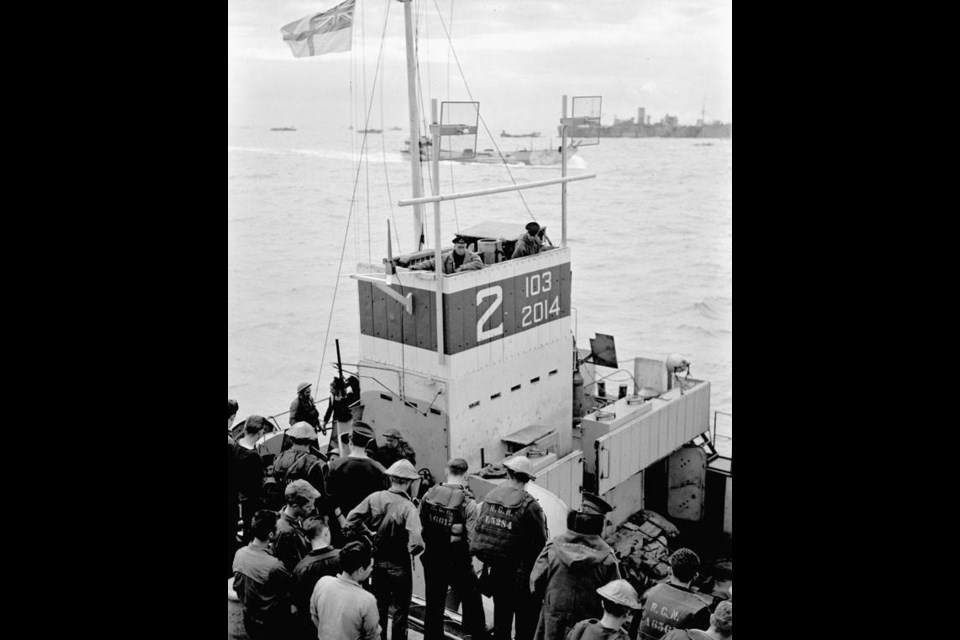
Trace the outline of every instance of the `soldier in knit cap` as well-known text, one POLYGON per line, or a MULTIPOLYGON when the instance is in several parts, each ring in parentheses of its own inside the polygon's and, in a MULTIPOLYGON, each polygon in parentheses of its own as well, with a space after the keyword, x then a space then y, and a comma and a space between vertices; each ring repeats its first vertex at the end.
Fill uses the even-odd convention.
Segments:
POLYGON ((535 255, 541 251, 543 246, 543 242, 542 238, 546 228, 541 228, 539 224, 535 222, 530 222, 525 226, 526 232, 517 239, 514 251, 511 257, 513 259, 526 256, 535 255))
POLYGON ((601 602, 596 590, 611 581, 621 577, 616 556, 612 548, 602 539, 605 517, 613 508, 593 493, 583 492, 581 510, 570 510, 567 519, 567 531, 548 542, 538 558, 530 578, 530 588, 539 599, 544 599, 535 635, 536 640, 563 640, 576 621, 601 616, 601 602))
POLYGON ((443 634, 443 618, 448 587, 452 587, 463 603, 463 627, 473 640, 483 640, 486 635, 484 614, 477 580, 471 560, 469 542, 473 538, 478 512, 478 507, 465 478, 468 468, 467 460, 453 457, 446 465, 446 482, 431 487, 424 495, 420 505, 420 516, 426 549, 421 559, 424 569, 426 607, 424 633, 426 638, 441 638, 443 634))

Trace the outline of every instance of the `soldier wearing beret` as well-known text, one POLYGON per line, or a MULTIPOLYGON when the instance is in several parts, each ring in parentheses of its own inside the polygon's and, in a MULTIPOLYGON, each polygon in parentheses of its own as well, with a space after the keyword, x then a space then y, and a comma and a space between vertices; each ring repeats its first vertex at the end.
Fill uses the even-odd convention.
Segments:
POLYGON ((601 538, 606 516, 613 508, 593 493, 583 492, 581 510, 570 510, 567 519, 568 531, 550 540, 539 555, 530 578, 530 590, 545 601, 540 613, 535 640, 563 640, 575 623, 586 618, 596 617, 601 614, 601 601, 595 590, 612 581, 621 577, 616 556, 612 548, 601 538))

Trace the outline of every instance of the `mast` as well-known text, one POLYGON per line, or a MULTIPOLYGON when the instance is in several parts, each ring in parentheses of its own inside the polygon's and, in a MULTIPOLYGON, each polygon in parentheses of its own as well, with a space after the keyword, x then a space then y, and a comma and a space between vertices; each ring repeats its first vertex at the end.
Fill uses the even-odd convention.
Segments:
MULTIPOLYGON (((419 113, 416 86, 416 61, 413 35, 412 12, 411 8, 412 0, 397 0, 404 5, 408 89, 411 171, 413 185, 412 189, 413 197, 417 198, 423 195, 421 174, 420 151, 419 113)), ((424 246, 423 220, 423 205, 414 205, 414 236, 418 251, 424 246)))

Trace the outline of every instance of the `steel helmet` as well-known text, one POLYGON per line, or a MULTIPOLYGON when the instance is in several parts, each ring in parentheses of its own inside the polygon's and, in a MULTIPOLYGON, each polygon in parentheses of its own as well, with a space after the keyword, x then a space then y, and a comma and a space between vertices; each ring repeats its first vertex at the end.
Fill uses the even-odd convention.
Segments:
POLYGON ((636 591, 628 581, 623 579, 616 579, 595 590, 600 596, 614 603, 633 609, 640 609, 641 605, 636 591))
POLYGON ((400 459, 391 465, 386 471, 386 475, 402 479, 411 480, 419 479, 420 477, 413 465, 407 459, 400 459))
POLYGON ((301 382, 297 387, 297 392, 298 394, 302 392, 303 390, 308 388, 312 386, 311 383, 307 382, 301 382))
POLYGON ((533 465, 529 458, 525 456, 515 456, 503 462, 503 465, 517 473, 522 473, 528 476, 532 479, 535 479, 536 477, 533 471, 533 465))
POLYGON ((316 432, 312 426, 309 423, 302 421, 296 423, 285 432, 293 439, 305 439, 316 440, 317 436, 316 432))

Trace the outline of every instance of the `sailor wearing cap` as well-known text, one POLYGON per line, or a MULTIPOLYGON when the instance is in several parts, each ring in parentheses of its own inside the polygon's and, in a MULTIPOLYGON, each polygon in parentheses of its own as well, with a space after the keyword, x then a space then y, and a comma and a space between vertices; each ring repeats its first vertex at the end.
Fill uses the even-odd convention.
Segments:
POLYGON ((571 630, 566 640, 590 640, 603 638, 605 640, 627 640, 631 637, 621 629, 631 609, 637 610, 640 606, 636 591, 626 579, 616 579, 595 590, 600 598, 603 614, 601 619, 592 618, 578 622, 571 630))
POLYGON ((407 624, 412 588, 412 557, 424 550, 418 511, 411 497, 411 485, 420 477, 409 460, 401 459, 385 471, 391 482, 390 489, 376 492, 366 497, 347 516, 346 529, 351 532, 371 534, 375 542, 372 591, 376 597, 380 618, 384 623, 381 629, 381 640, 386 640, 387 635, 386 622, 390 604, 394 607, 391 638, 405 640, 407 636, 407 624))
POLYGON ((342 456, 329 465, 326 488, 332 504, 334 516, 338 524, 332 527, 334 546, 340 547, 345 543, 340 529, 346 522, 346 515, 366 497, 389 486, 386 471, 382 465, 369 457, 365 447, 375 436, 372 427, 363 421, 356 421, 351 426, 349 452, 346 456, 342 456))
POLYGON ((471 542, 471 552, 484 562, 484 572, 489 575, 488 583, 494 602, 494 640, 508 640, 516 616, 516 640, 531 640, 536 629, 539 606, 529 590, 530 573, 548 538, 546 519, 541 506, 524 488, 528 481, 535 479, 532 462, 526 456, 515 456, 503 462, 508 478, 486 495, 478 517, 474 538, 471 542))
POLYGON ((613 508, 599 497, 591 493, 583 492, 581 510, 569 510, 567 520, 568 531, 550 540, 538 557, 530 578, 530 587, 537 597, 544 599, 535 635, 536 640, 563 640, 577 621, 601 615, 601 601, 595 590, 621 577, 616 556, 613 550, 601 537, 606 514, 613 508))
MULTIPOLYGON (((450 274, 465 271, 482 269, 484 265, 478 254, 472 252, 467 249, 467 240, 460 236, 453 238, 454 251, 442 255, 443 273, 450 274)), ((410 270, 435 270, 435 258, 430 258, 410 266, 410 270)))
POLYGON ((541 227, 537 222, 530 222, 525 227, 526 231, 517 239, 514 251, 511 257, 513 259, 530 255, 535 255, 543 249, 543 236, 545 235, 546 227, 541 227))
POLYGON ((289 420, 290 425, 294 425, 298 422, 305 422, 318 429, 320 424, 319 413, 313 399, 310 394, 312 386, 309 382, 302 382, 297 387, 297 396, 290 405, 289 420))

